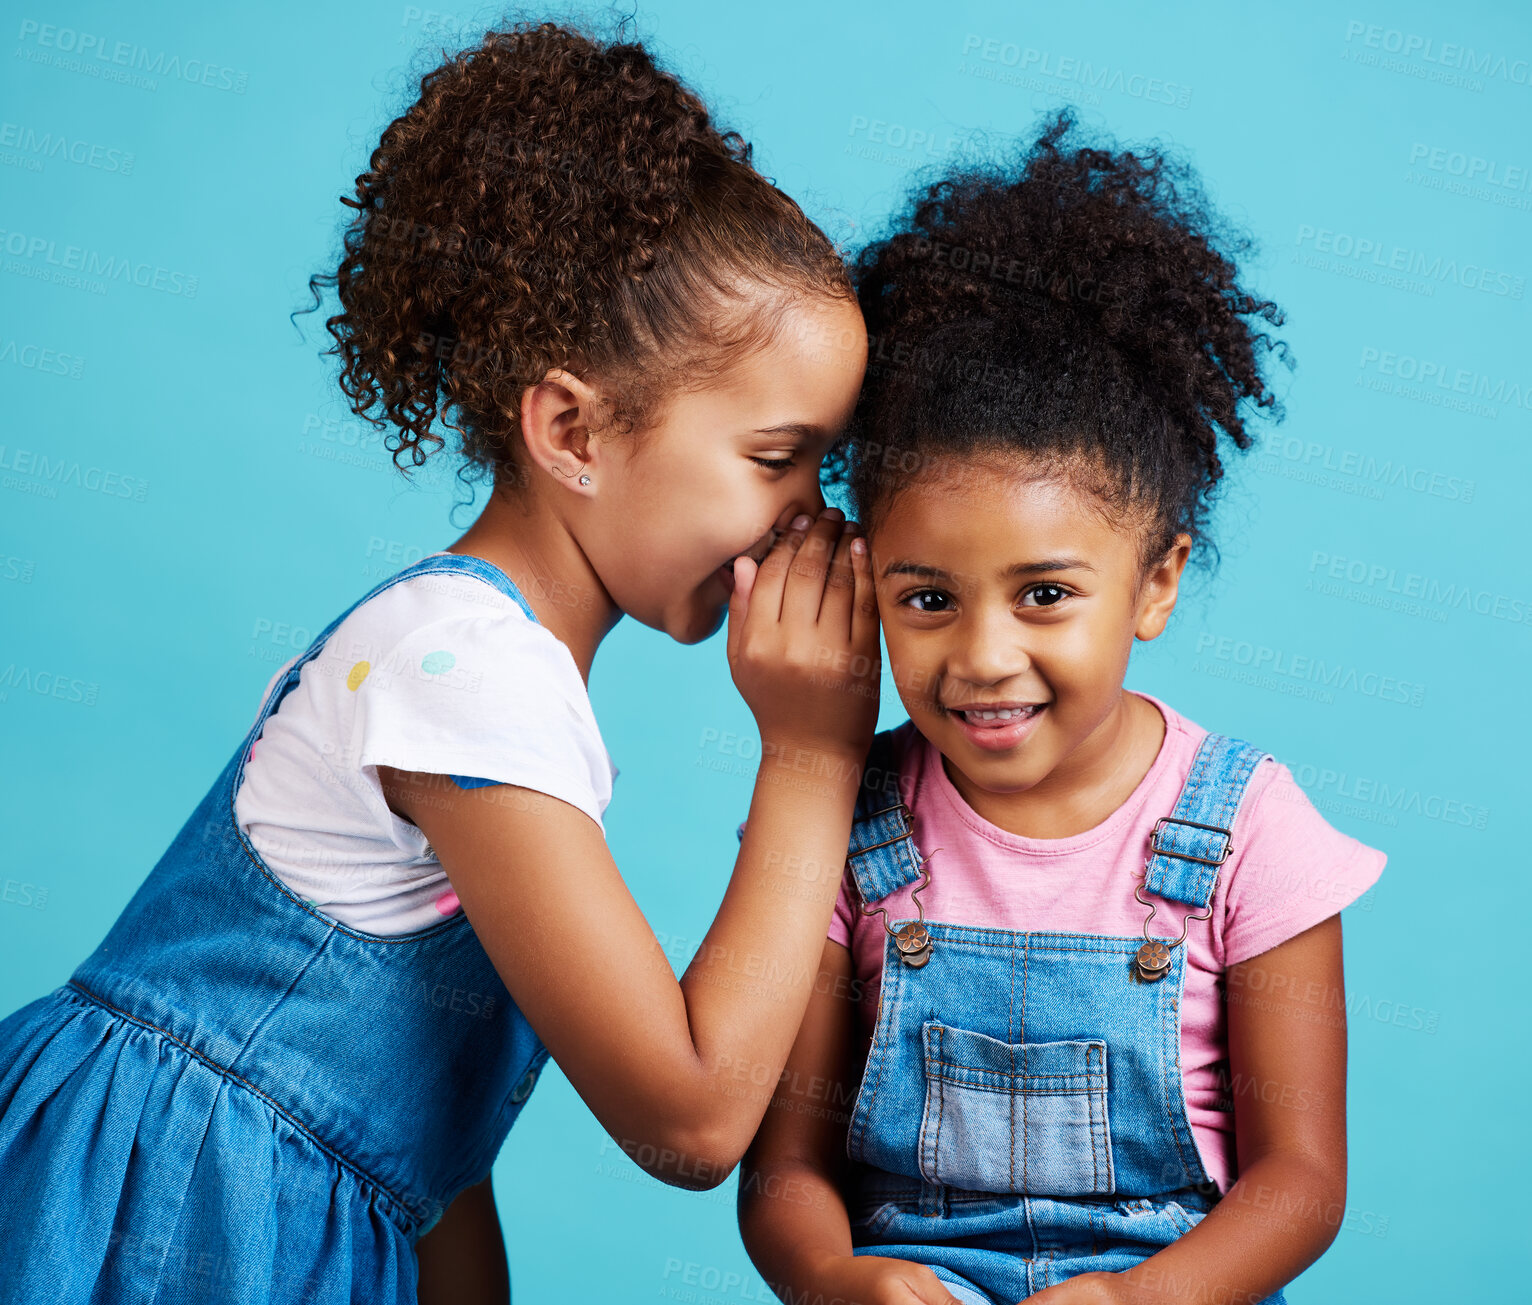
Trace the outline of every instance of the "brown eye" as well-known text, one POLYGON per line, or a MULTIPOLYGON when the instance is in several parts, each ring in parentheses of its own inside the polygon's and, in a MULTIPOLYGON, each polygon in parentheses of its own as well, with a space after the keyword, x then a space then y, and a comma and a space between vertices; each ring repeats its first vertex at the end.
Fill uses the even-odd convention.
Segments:
POLYGON ((1029 588, 1024 596, 1050 594, 1046 599, 1040 597, 1037 606, 1048 607, 1054 606, 1068 596, 1068 591, 1056 584, 1040 584, 1029 588))
MULTIPOLYGON (((932 589, 922 589, 909 595, 901 601, 905 604, 912 604, 921 599, 933 599, 943 603, 950 601, 949 596, 941 591, 932 589)), ((950 609, 943 607, 931 607, 916 605, 913 610, 926 613, 938 614, 950 609)))

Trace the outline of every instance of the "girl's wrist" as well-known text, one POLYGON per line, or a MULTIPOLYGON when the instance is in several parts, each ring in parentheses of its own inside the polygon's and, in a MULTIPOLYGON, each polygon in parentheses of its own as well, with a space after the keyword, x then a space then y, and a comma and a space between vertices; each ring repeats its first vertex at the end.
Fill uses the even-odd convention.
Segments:
POLYGON ((823 768, 828 762, 837 765, 836 774, 851 772, 850 778, 858 775, 866 757, 866 747, 857 747, 843 741, 775 734, 762 737, 761 765, 787 770, 800 770, 807 774, 825 775, 823 768))
POLYGON ((771 1285, 787 1287, 793 1299, 805 1294, 810 1302, 818 1298, 828 1301, 845 1294, 836 1287, 837 1277, 849 1261, 854 1263, 855 1257, 843 1251, 834 1251, 821 1248, 805 1248, 795 1255, 786 1283, 771 1285))

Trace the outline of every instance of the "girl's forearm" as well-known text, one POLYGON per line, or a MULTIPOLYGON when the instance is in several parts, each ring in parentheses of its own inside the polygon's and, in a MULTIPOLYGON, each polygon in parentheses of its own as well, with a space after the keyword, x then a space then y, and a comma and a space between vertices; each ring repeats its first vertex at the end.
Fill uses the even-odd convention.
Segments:
POLYGON ((759 1169, 747 1163, 740 1175, 739 1222, 742 1240, 756 1269, 778 1296, 788 1300, 813 1300, 824 1284, 823 1266, 827 1261, 853 1255, 848 1213, 842 1196, 833 1178, 814 1165, 804 1162, 777 1161, 759 1169))
POLYGON ((698 1065, 698 1082, 686 1107, 693 1129, 713 1140, 708 1150, 724 1168, 711 1179, 720 1182, 733 1168, 754 1135, 777 1086, 811 994, 846 859, 854 803, 865 757, 819 747, 767 740, 735 868, 712 926, 679 982, 698 1065))
POLYGON ((1125 1305, 1148 1305, 1216 1301, 1226 1305, 1255 1305, 1295 1278, 1324 1252, 1336 1235, 1345 1205, 1345 1177, 1333 1165, 1295 1154, 1272 1153, 1251 1164, 1209 1214, 1191 1230, 1135 1268, 1118 1275, 1127 1286, 1121 1297, 1125 1305))
POLYGON ((433 806, 430 777, 391 771, 387 777, 402 808, 429 837, 502 980, 565 1074, 613 1139, 643 1170, 672 1186, 714 1188, 734 1170, 761 1121, 813 993, 845 857, 865 753, 768 736, 743 839, 716 918, 681 979, 631 893, 596 822, 566 802, 521 805, 513 786, 503 800, 494 786, 460 792, 433 806))

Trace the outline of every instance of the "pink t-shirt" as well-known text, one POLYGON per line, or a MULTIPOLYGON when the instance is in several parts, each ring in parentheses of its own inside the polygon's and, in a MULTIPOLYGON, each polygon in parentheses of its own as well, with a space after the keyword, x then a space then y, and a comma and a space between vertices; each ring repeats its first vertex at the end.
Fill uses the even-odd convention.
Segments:
MULTIPOLYGON (((1166 735, 1154 763, 1126 801, 1097 827, 1064 839, 1037 839, 1012 834, 979 817, 950 782, 937 749, 908 722, 898 728, 896 741, 903 749, 901 791, 910 792, 915 844, 928 863, 930 882, 920 895, 926 918, 952 924, 1026 931, 1085 932, 1140 937, 1148 909, 1133 897, 1155 819, 1171 813, 1205 730, 1150 694, 1140 694, 1158 707, 1166 721, 1166 735)), ((1329 826, 1283 764, 1272 760, 1256 766, 1231 830, 1231 855, 1221 868, 1208 919, 1189 924, 1182 1015, 1182 1067, 1188 1117, 1206 1170, 1226 1192, 1237 1171, 1227 1069, 1225 1008, 1221 996, 1223 971, 1308 929, 1351 903, 1378 879, 1387 856, 1329 826)), ((851 948, 855 973, 860 983, 863 1038, 870 1038, 876 1020, 885 932, 880 916, 860 915, 846 874, 827 937, 851 948)), ((1154 899, 1160 907, 1150 930, 1174 938, 1189 907, 1154 899)), ((908 885, 880 900, 890 921, 917 916, 908 885)))

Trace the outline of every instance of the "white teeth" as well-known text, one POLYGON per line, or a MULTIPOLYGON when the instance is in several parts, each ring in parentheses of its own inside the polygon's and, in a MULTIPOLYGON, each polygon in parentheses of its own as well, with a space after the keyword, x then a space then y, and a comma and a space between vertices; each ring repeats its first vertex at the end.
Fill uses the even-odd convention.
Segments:
POLYGON ((1034 713, 1036 709, 1032 707, 1025 708, 988 710, 965 710, 961 713, 971 722, 977 720, 992 721, 997 719, 1006 720, 1028 716, 1034 713))

